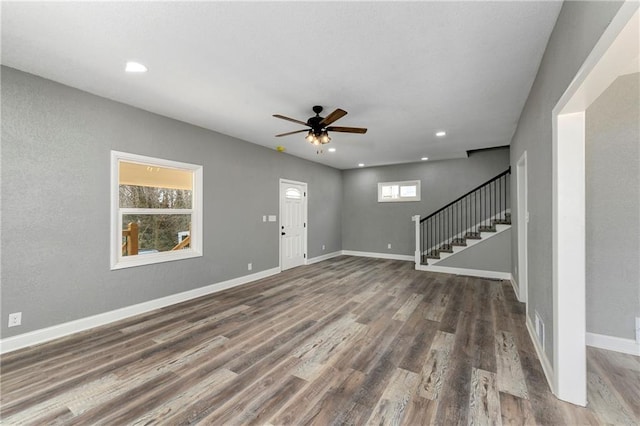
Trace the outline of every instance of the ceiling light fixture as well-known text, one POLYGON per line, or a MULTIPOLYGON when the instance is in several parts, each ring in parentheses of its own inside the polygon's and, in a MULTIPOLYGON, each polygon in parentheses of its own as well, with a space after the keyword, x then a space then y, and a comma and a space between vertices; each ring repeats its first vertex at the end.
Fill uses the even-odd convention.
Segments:
POLYGON ((363 167, 366 165, 364 163, 360 163, 359 162, 358 167, 363 167))
POLYGON ((336 148, 329 148, 328 151, 331 152, 336 152, 336 148))
POLYGON ((144 73, 148 71, 147 67, 144 65, 140 63, 132 61, 128 61, 125 67, 125 71, 128 73, 144 73))
POLYGON ((309 131, 305 139, 312 144, 317 146, 329 143, 331 140, 331 138, 326 130, 320 131, 317 132, 313 130, 309 130, 309 131))
POLYGON ((426 157, 422 157, 421 160, 424 161, 428 160, 430 158, 426 157))
POLYGON ((434 134, 438 137, 442 137, 446 136, 446 132, 444 131, 439 131, 434 134))
MULTIPOLYGON (((308 135, 304 138, 313 145, 319 147, 330 142, 331 138, 326 130, 314 131, 313 129, 308 131, 308 135)), ((321 154, 323 152, 320 147, 317 151, 318 154, 321 154)))

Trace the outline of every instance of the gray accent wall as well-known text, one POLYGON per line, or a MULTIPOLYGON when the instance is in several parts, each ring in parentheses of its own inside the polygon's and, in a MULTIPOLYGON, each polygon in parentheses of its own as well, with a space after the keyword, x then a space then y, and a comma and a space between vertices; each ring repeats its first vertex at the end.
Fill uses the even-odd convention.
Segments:
POLYGON ((587 332, 635 340, 635 317, 640 317, 640 87, 640 72, 619 77, 586 111, 586 294, 587 332))
POLYGON ((279 215, 279 177, 308 183, 308 258, 341 250, 342 175, 340 171, 185 123, 157 115, 9 68, 2 67, 2 186, 1 333, 4 338, 105 312, 277 267, 279 263, 277 222, 262 222, 262 215, 279 215), (110 235, 110 149, 203 165, 204 183, 204 257, 111 271, 109 259, 110 235), (8 329, 6 318, 10 312, 22 312, 22 326, 8 329), (249 262, 254 265, 251 273, 246 269, 249 262))
POLYGON ((342 222, 343 250, 413 256, 415 248, 415 226, 411 219, 413 215, 426 216, 504 171, 509 167, 509 148, 477 151, 464 159, 415 163, 347 170, 343 172, 343 207, 342 222), (379 182, 405 181, 406 180, 421 180, 421 202, 379 203, 377 199, 377 186, 379 182), (391 243, 391 249, 386 248, 391 243))
MULTIPOLYGON (((551 35, 535 80, 518 123, 511 145, 511 164, 514 171, 519 158, 526 150, 528 165, 528 204, 529 208, 528 241, 528 311, 532 321, 535 311, 539 313, 545 324, 545 344, 547 357, 553 363, 554 358, 552 264, 552 110, 575 76, 577 72, 621 6, 622 2, 576 1, 565 1, 551 35)), ((511 271, 514 276, 517 263, 517 206, 513 203, 512 252, 513 266, 511 271)), ((516 199, 515 173, 513 173, 512 199, 516 199)))
POLYGON ((443 266, 456 268, 471 269, 499 272, 510 272, 511 266, 511 229, 509 229, 480 242, 437 263, 435 266, 443 266))

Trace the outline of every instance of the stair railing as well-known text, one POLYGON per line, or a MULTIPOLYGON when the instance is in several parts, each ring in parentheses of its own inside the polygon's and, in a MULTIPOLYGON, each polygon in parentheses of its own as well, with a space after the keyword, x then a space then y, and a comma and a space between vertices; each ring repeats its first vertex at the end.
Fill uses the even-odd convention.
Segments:
POLYGON ((495 224, 510 223, 507 216, 510 205, 510 181, 511 167, 491 179, 475 188, 424 218, 413 216, 416 223, 416 264, 428 264, 427 258, 439 258, 439 252, 453 252, 453 245, 465 246, 467 239, 480 239, 480 232, 495 231, 495 224))
POLYGON ((124 242, 122 245, 122 256, 128 256, 137 255, 139 250, 138 229, 138 224, 134 222, 128 224, 126 229, 122 231, 122 235, 124 242))

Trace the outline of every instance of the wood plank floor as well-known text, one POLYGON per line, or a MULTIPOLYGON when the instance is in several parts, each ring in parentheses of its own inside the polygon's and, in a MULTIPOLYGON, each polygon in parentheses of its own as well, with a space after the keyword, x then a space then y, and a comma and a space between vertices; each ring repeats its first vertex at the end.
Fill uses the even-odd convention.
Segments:
POLYGON ((526 424, 565 425, 572 424, 640 424, 640 360, 589 348, 589 408, 582 408, 558 401, 550 392, 525 327, 523 310, 508 282, 414 271, 413 263, 343 256, 316 264, 297 268, 251 284, 203 297, 3 356, 1 362, 1 424, 138 425, 163 424, 262 425, 325 424, 526 424))

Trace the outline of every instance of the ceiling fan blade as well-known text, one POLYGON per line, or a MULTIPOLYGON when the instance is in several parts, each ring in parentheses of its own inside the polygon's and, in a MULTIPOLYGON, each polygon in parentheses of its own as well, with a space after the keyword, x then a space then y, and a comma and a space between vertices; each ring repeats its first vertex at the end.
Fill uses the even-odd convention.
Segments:
POLYGON ((291 118, 278 114, 274 114, 273 117, 279 118, 285 120, 297 123, 305 126, 309 126, 310 127, 307 123, 296 119, 291 118))
POLYGON ((326 130, 330 131, 339 132, 352 133, 356 133, 363 134, 367 132, 367 128, 347 127, 335 126, 331 126, 326 128, 326 130))
POLYGON ((308 132, 310 130, 306 129, 301 129, 303 130, 300 130, 284 133, 276 135, 274 136, 276 137, 280 137, 295 134, 304 132, 308 132))
POLYGON ((341 118, 347 114, 347 112, 339 108, 334 111, 325 117, 319 124, 324 127, 336 121, 341 118))

